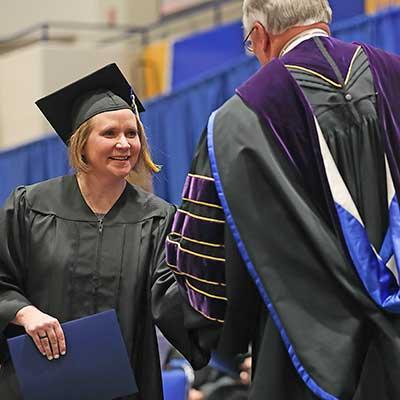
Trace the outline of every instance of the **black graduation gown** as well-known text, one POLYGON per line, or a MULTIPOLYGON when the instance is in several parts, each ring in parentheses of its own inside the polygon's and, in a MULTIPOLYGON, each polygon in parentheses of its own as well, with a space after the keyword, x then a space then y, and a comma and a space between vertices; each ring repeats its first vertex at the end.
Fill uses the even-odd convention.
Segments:
MULTIPOLYGON (((164 261, 164 242, 175 208, 159 198, 136 187, 129 185, 101 223, 88 207, 81 195, 75 176, 65 176, 30 186, 17 188, 0 212, 0 332, 4 334, 1 353, 3 365, 0 371, 0 398, 9 400, 20 399, 4 339, 24 332, 22 328, 9 323, 21 307, 31 304, 62 322, 112 308, 116 310, 125 343, 140 392, 125 399, 155 400, 162 398, 161 381, 158 352, 152 312, 153 308, 158 324, 170 340, 191 360, 191 346, 188 335, 181 325, 182 315, 180 301, 175 300, 178 294, 172 274, 166 267, 164 261)), ((208 359, 200 357, 192 359, 193 363, 203 365, 208 359)))
MULTIPOLYGON (((341 237, 317 202, 311 203, 308 194, 274 138, 274 133, 237 95, 215 113, 214 152, 226 198, 245 244, 252 243, 249 256, 259 264, 261 280, 275 285, 272 302, 277 307, 293 346, 307 361, 307 371, 341 400, 368 400, 397 398, 399 373, 399 322, 396 315, 387 315, 376 307, 366 293, 347 258, 341 237)), ((321 398, 309 389, 296 370, 276 324, 263 302, 242 258, 230 229, 226 226, 221 231, 220 224, 225 217, 216 190, 212 193, 215 177, 211 172, 209 156, 210 145, 204 132, 196 153, 187 182, 191 190, 184 189, 184 198, 167 245, 167 259, 191 304, 217 327, 220 322, 219 351, 234 354, 247 351, 248 344, 252 344, 254 366, 250 400, 314 400, 321 398), (180 261, 186 251, 203 255, 206 268, 188 269, 180 261), (179 224, 181 213, 203 219, 208 218, 218 222, 201 230, 193 219, 179 224), (206 241, 208 228, 208 242, 224 244, 218 249, 193 243, 193 239, 206 241), (211 257, 224 260, 224 267, 208 261, 211 257), (185 237, 193 233, 198 236, 185 237), (226 285, 221 291, 223 281, 226 285)), ((387 202, 383 151, 376 109, 376 93, 365 54, 359 52, 346 85, 353 95, 352 102, 346 99, 343 91, 333 88, 314 74, 291 71, 313 109, 334 159, 365 222, 370 241, 379 247, 387 226, 387 202)), ((208 343, 212 347, 217 343, 214 336, 208 343)), ((277 91, 276 96, 286 97, 277 91)), ((284 110, 287 117, 291 110, 284 110)))

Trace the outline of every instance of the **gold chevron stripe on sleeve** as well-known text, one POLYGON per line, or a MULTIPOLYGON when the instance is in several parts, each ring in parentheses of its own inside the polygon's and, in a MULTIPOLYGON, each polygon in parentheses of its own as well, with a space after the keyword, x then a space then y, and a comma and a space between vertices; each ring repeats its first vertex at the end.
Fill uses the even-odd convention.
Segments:
POLYGON ((215 219, 206 217, 191 213, 187 211, 180 209, 178 209, 178 212, 180 212, 189 216, 195 219, 203 220, 209 222, 213 222, 218 223, 225 224, 225 220, 215 219))
POLYGON ((227 301, 227 299, 226 297, 218 296, 208 293, 197 288, 190 284, 190 282, 186 279, 185 278, 185 282, 188 287, 196 292, 201 294, 207 297, 212 298, 219 300, 227 301))
POLYGON ((207 319, 221 323, 224 323, 224 320, 222 320, 215 318, 209 316, 197 309, 195 310, 201 314, 201 315, 207 319))
POLYGON ((221 247, 225 247, 224 244, 214 243, 203 241, 198 240, 190 238, 181 234, 177 232, 171 232, 170 234, 171 236, 178 237, 193 243, 210 247, 221 248, 221 247))
POLYGON ((167 238, 166 242, 176 245, 179 249, 180 251, 185 252, 192 255, 196 256, 200 258, 209 259, 215 261, 223 262, 227 261, 223 258, 215 257, 196 252, 183 248, 179 242, 174 241, 169 238, 167 238))
POLYGON ((167 265, 172 269, 175 274, 188 277, 192 279, 197 281, 215 286, 219 286, 226 287, 226 284, 221 282, 210 281, 205 279, 203 279, 185 272, 179 271, 177 267, 177 266, 171 264, 167 262, 167 265))
POLYGON ((223 209, 223 207, 219 205, 211 203, 203 202, 198 200, 194 200, 189 198, 183 197, 182 200, 192 203, 196 204, 201 205, 207 206, 213 208, 223 209))

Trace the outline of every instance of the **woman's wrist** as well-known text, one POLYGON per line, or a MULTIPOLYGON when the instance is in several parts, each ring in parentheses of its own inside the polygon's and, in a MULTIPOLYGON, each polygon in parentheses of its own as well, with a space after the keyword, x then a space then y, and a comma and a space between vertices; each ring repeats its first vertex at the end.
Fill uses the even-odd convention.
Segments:
POLYGON ((18 310, 14 318, 11 322, 12 323, 16 325, 23 326, 24 326, 26 314, 30 312, 30 311, 37 310, 35 309, 37 308, 32 305, 27 305, 18 310))

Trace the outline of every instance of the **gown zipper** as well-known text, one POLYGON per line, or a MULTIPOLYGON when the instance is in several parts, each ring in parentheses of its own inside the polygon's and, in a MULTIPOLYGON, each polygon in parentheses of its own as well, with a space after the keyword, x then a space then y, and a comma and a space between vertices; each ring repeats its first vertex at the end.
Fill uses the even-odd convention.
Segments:
POLYGON ((97 296, 100 280, 99 276, 100 260, 100 256, 101 252, 103 235, 104 223, 104 216, 98 218, 98 238, 97 245, 95 270, 93 275, 94 297, 94 313, 98 312, 97 296))

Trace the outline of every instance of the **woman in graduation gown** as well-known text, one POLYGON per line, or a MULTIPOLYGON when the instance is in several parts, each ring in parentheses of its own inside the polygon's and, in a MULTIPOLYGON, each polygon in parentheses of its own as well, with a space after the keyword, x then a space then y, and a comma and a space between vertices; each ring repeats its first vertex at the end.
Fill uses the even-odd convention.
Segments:
POLYGON ((77 174, 54 179, 34 185, 18 187, 8 200, 0 213, 0 331, 3 337, 1 347, 0 398, 10 400, 21 398, 12 363, 9 357, 5 339, 23 333, 30 335, 39 351, 53 363, 69 351, 60 323, 114 308, 116 312, 139 390, 138 394, 126 398, 158 400, 162 398, 158 352, 154 327, 153 314, 164 333, 186 356, 196 366, 201 366, 207 359, 195 351, 188 334, 181 326, 181 308, 173 278, 164 263, 164 238, 168 232, 175 208, 154 195, 128 183, 126 179, 134 172, 156 172, 158 167, 151 160, 139 114, 144 109, 116 65, 111 64, 38 101, 37 105, 69 148, 69 157, 77 174))

